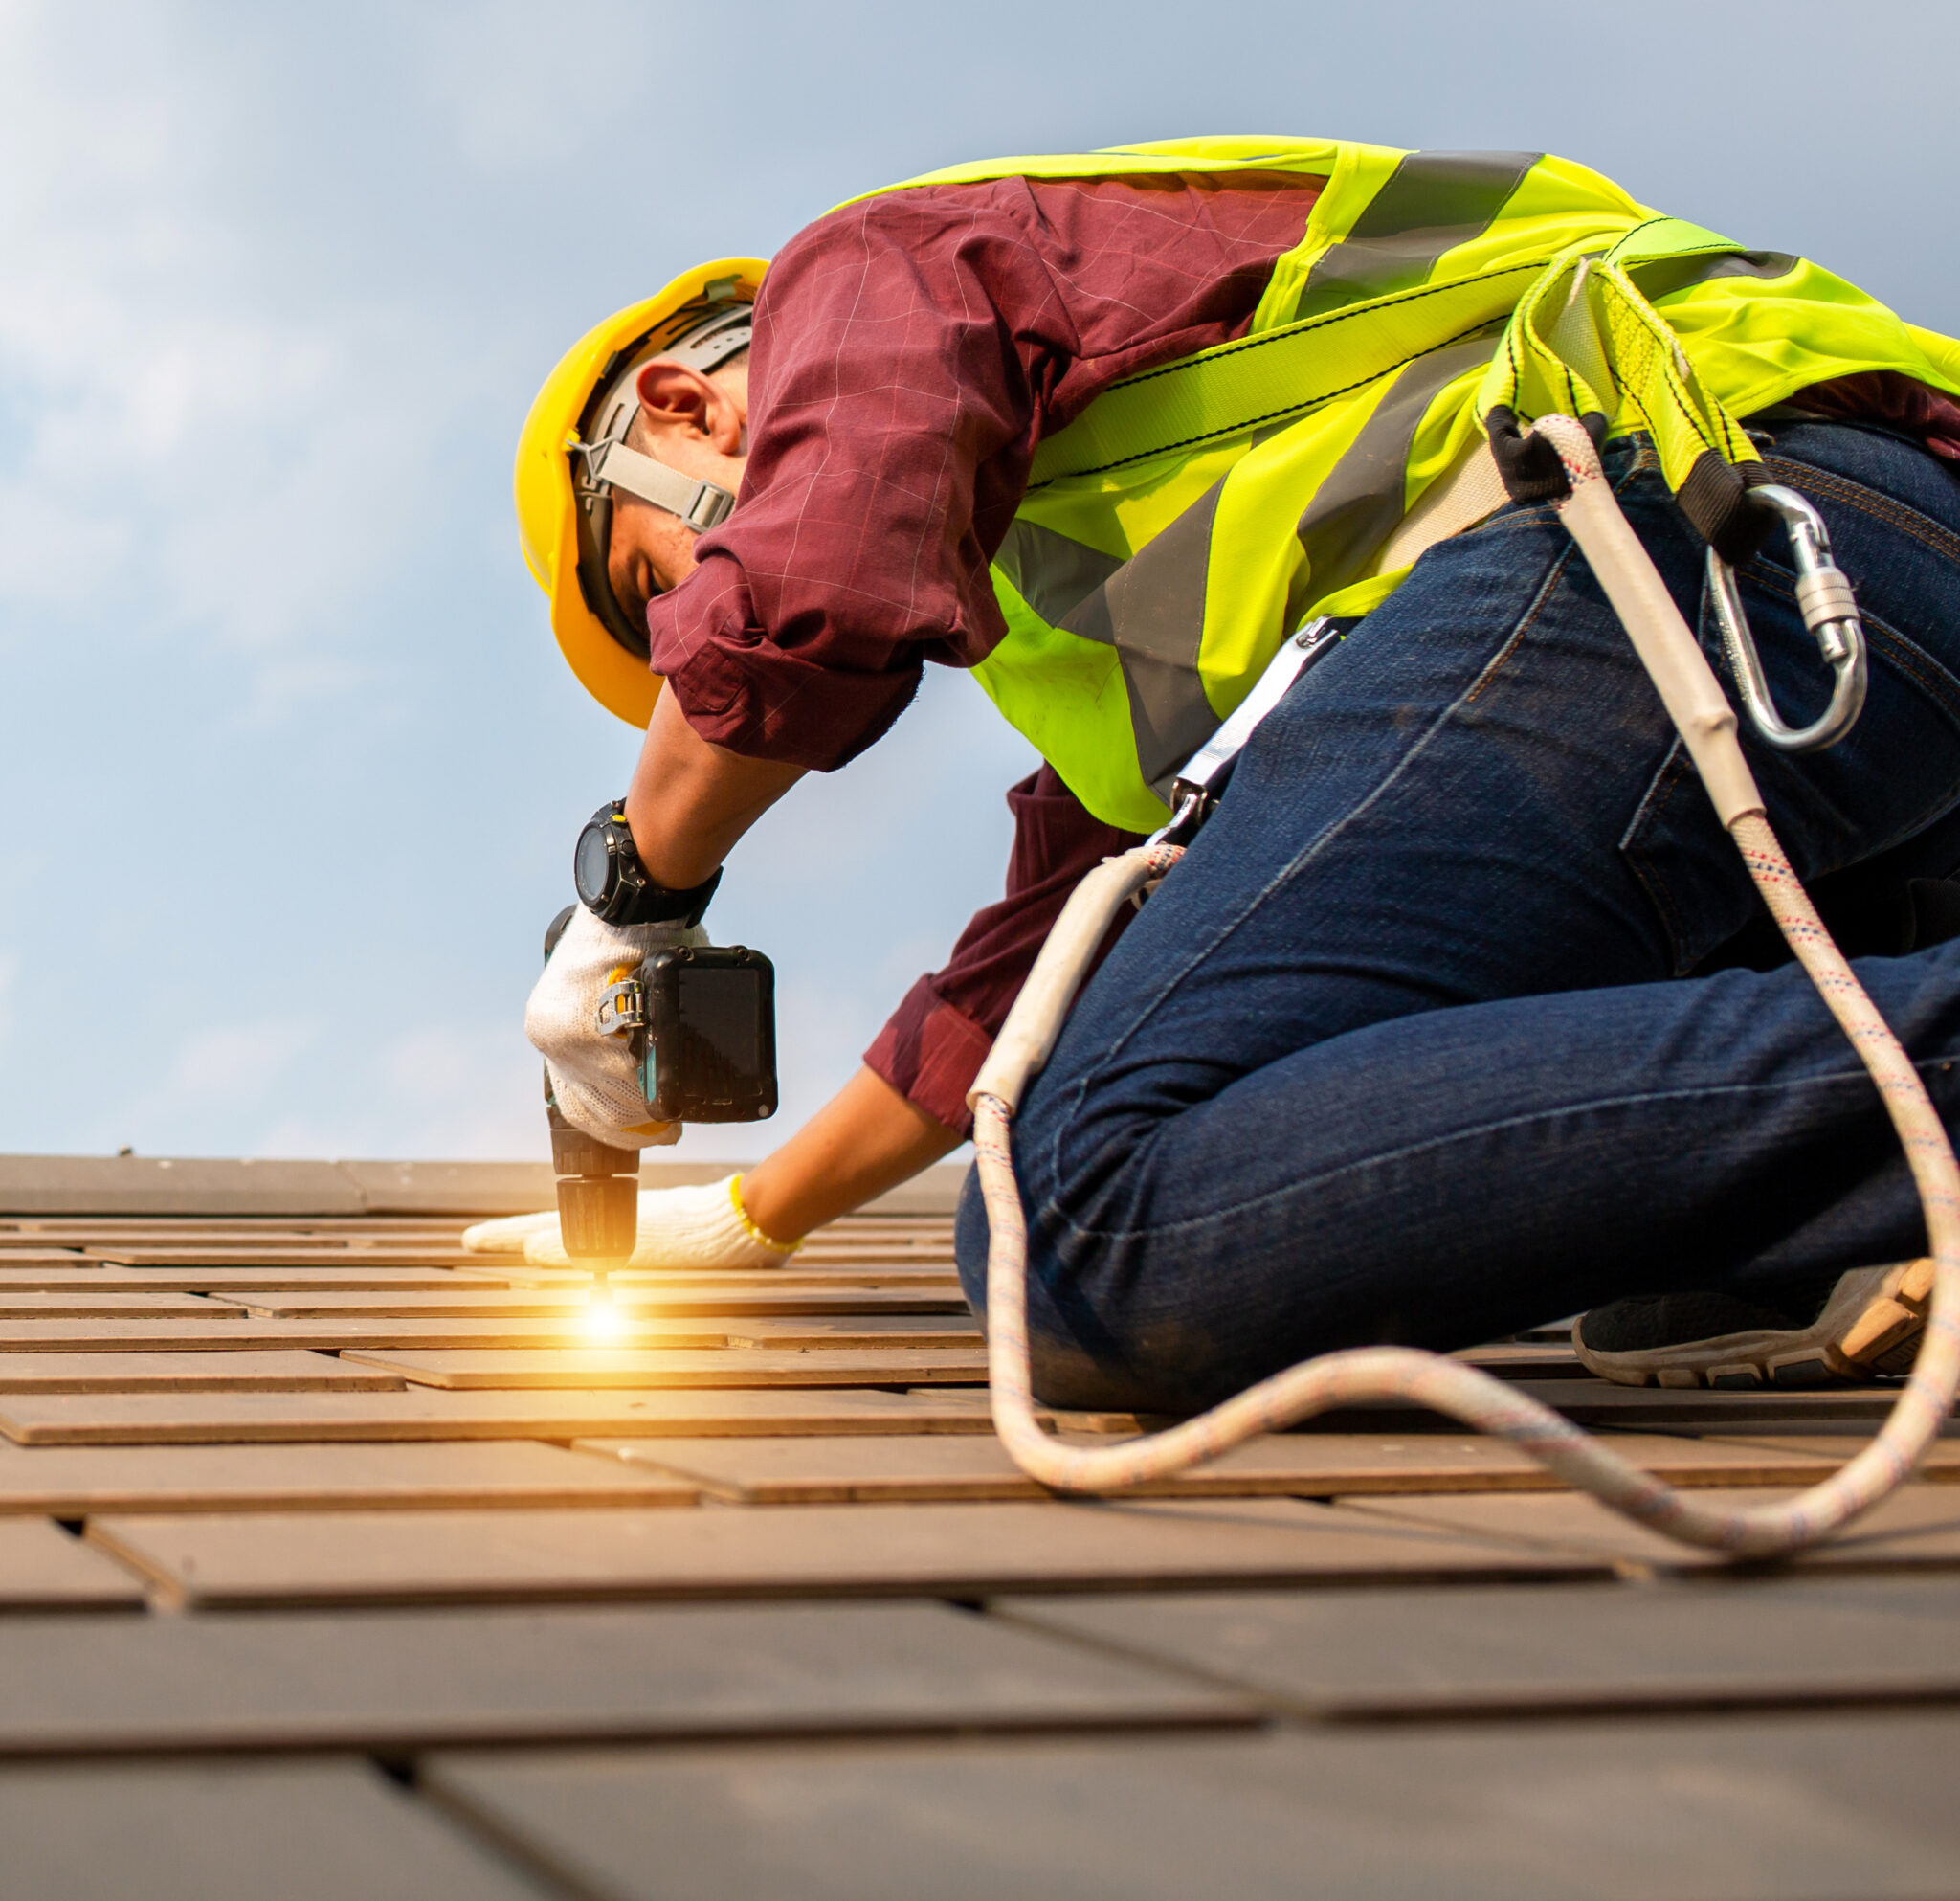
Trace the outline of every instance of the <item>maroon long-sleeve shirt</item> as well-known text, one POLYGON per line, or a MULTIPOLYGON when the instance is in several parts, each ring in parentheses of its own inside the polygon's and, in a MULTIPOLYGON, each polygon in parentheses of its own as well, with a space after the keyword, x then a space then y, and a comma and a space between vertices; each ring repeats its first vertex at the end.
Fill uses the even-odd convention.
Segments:
MULTIPOLYGON (((749 453, 737 511, 696 545, 697 571, 648 610, 653 663, 702 736, 744 753, 830 770, 880 737, 914 695, 924 661, 972 666, 1006 634, 988 569, 1022 499, 1035 449, 1113 381, 1244 333, 1279 257, 1298 243, 1323 181, 1312 176, 1243 174, 1049 182, 1017 179, 895 193, 837 211, 798 235, 773 261, 758 303, 749 371, 749 453)), ((915 983, 864 1061, 936 1120, 965 1130, 965 1093, 1067 893, 1099 860, 1135 839, 1095 820, 1046 768, 1009 792, 1016 830, 1004 898, 973 918, 943 970, 915 983)))
MULTIPOLYGON (((1021 501, 1036 448, 1114 381, 1243 334, 1279 257, 1297 243, 1325 180, 1307 175, 1250 172, 1059 181, 1018 179, 909 190, 845 207, 806 229, 773 260, 757 304, 749 369, 750 448, 737 510, 696 544, 697 570, 648 609, 652 661, 701 735, 742 753, 831 771, 877 741, 914 696, 924 661, 971 667, 1006 635, 988 570, 1021 501)), ((1092 817, 1047 767, 1008 794, 1017 825, 1005 897, 974 917, 943 970, 917 982, 864 1059, 903 1095, 951 1129, 968 1128, 964 1095, 1068 891, 1097 861, 1136 841, 1092 817)), ((1885 420, 1960 460, 1960 405, 1900 377, 1867 375, 1806 392, 1814 409, 1885 420)))

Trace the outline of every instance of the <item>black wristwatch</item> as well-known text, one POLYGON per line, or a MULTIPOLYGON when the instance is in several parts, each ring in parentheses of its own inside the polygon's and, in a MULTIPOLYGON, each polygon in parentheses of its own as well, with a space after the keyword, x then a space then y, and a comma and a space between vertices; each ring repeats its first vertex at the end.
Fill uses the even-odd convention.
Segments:
POLYGON ((623 798, 599 809, 581 832, 574 853, 574 883, 580 901, 601 920, 619 927, 655 923, 679 923, 689 928, 699 924, 721 881, 721 869, 695 888, 673 890, 653 881, 641 863, 626 818, 623 798))

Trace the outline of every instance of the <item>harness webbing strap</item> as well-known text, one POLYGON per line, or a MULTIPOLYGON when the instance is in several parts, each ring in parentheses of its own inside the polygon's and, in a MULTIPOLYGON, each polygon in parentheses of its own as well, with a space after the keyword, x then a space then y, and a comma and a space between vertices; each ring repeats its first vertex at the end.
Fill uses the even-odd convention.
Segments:
POLYGON ((1111 386, 1080 416, 1042 443, 1035 458, 1030 489, 1063 478, 1093 474, 1236 436, 1304 414, 1430 353, 1460 343, 1510 315, 1522 291, 1543 274, 1546 260, 1538 259, 1454 282, 1418 287, 1221 345, 1111 386))
POLYGON ((1288 421, 1431 355, 1454 350, 1500 322, 1505 326, 1477 400, 1507 491, 1520 504, 1560 500, 1569 492, 1557 458, 1543 439, 1522 435, 1519 420, 1548 414, 1576 414, 1601 441, 1611 427, 1639 426, 1653 436, 1664 479, 1700 533, 1732 562, 1748 559, 1771 524, 1747 499, 1759 460, 1746 432, 1702 381, 1671 327, 1629 276, 1630 268, 1670 259, 1690 267, 1737 255, 1733 242, 1683 220, 1658 216, 1636 227, 1604 254, 1574 252, 1352 302, 1195 354, 1112 386, 1080 418, 1039 447, 1030 490, 1065 478, 1093 476, 1288 421))
POLYGON ((1512 500, 1523 504, 1563 500, 1570 491, 1563 468, 1545 436, 1521 436, 1519 418, 1562 414, 1579 417, 1598 443, 1611 426, 1637 425, 1651 435, 1668 486, 1699 533, 1733 564, 1749 558, 1773 523, 1748 502, 1748 489, 1768 479, 1747 432, 1704 385, 1671 327, 1636 285, 1628 266, 1656 257, 1703 257, 1734 251, 1729 242, 1682 220, 1658 217, 1637 227, 1603 256, 1571 254, 1553 261, 1520 301, 1479 397, 1495 456, 1512 500))

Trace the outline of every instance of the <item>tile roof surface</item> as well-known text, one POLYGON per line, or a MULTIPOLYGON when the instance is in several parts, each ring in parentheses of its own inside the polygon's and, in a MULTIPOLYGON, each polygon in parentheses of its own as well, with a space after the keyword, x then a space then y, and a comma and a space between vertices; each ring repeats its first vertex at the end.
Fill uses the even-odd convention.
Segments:
MULTIPOLYGON (((850 1897, 1493 1896, 1792 1901, 1960 1895, 1960 1438, 1941 1442, 1918 1480, 1835 1544, 1792 1565, 1737 1572, 1613 1518, 1505 1447, 1401 1409, 1328 1418, 1122 1503, 1059 1500, 1021 1478, 991 1437, 981 1348, 951 1270, 949 1170, 819 1235, 787 1270, 628 1277, 626 1331, 592 1343, 575 1278, 459 1248, 466 1219, 549 1201, 543 1171, 417 1164, 102 1163, 0 1157, 0 1890, 11 1901, 130 1892, 157 1901, 329 1897, 850 1897)), ((1888 1395, 1653 1392, 1601 1386, 1548 1334, 1476 1353, 1675 1482, 1770 1496, 1831 1471, 1869 1432, 1888 1395)), ((1125 1416, 1052 1414, 1053 1429, 1086 1441, 1138 1427, 1125 1416)))

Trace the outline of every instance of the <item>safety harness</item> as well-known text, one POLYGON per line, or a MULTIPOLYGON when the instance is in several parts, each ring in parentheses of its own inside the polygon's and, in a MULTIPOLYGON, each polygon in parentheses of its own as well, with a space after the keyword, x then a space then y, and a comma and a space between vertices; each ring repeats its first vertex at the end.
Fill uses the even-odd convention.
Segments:
POLYGON ((1815 749, 1843 736, 1863 703, 1864 643, 1850 585, 1832 560, 1823 523, 1801 496, 1771 482, 1747 435, 1700 382, 1686 354, 1623 268, 1638 232, 1602 257, 1581 251, 1554 261, 1520 302, 1482 389, 1484 475, 1460 476, 1458 502, 1435 506, 1425 529, 1433 543, 1481 518, 1492 497, 1556 506, 1622 621, 1764 903, 1878 1086, 1921 1197, 1931 1254, 1901 1267, 1860 1328, 1925 1331, 1911 1375, 1880 1433, 1832 1478, 1775 1505, 1735 1510, 1697 1500, 1605 1449, 1562 1415, 1460 1360, 1402 1348, 1352 1349, 1303 1362, 1169 1430, 1101 1449, 1062 1445, 1035 1414, 1027 1325, 1026 1227, 1011 1153, 1012 1116, 1027 1085, 1047 1061, 1075 993, 1118 907, 1171 874, 1244 743, 1328 633, 1316 621, 1296 636, 1176 784, 1177 814, 1158 837, 1093 871, 1068 901, 968 1098, 990 1231, 987 1309, 992 1420, 1020 1469, 1057 1490, 1100 1493, 1126 1490, 1213 1459, 1236 1444, 1338 1406, 1392 1398, 1421 1405, 1508 1442, 1615 1510, 1684 1543, 1751 1558, 1794 1552, 1832 1534, 1901 1486, 1949 1417, 1960 1389, 1960 1172, 1945 1129, 1913 1065, 1829 936, 1775 838, 1738 738, 1737 715, 1601 471, 1596 447, 1615 421, 1630 414, 1652 434, 1666 481, 1704 538, 1723 625, 1749 717, 1761 736, 1784 751, 1815 749), (1803 616, 1838 677, 1831 709, 1809 728, 1793 732, 1774 715, 1748 633, 1731 571, 1780 518, 1792 527, 1803 616))

